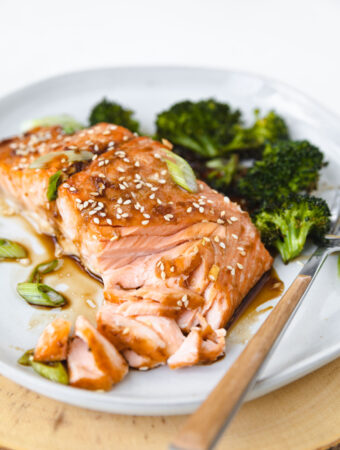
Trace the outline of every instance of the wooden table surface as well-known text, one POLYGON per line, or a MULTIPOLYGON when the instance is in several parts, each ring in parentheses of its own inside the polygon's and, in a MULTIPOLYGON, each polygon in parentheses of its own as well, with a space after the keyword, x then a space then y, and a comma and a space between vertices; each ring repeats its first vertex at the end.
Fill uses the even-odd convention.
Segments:
MULTIPOLYGON (((169 441, 179 428, 186 416, 158 417, 142 417, 115 415, 91 411, 71 406, 43 397, 17 385, 4 377, 0 377, 0 449, 25 450, 121 450, 166 449, 169 441)), ((326 449, 337 444, 340 440, 340 358, 306 377, 261 398, 245 404, 240 411, 218 445, 217 449, 250 450, 307 450, 326 449)))

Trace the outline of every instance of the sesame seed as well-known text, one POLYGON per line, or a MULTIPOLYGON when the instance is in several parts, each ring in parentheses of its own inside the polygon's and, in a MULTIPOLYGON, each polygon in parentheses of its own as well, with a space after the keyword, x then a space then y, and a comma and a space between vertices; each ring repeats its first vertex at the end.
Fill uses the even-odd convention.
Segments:
POLYGON ((136 189, 138 190, 142 188, 142 184, 140 183, 136 185, 136 189))
POLYGON ((233 267, 229 265, 227 266, 227 270, 232 271, 233 269, 233 267))
POLYGON ((74 200, 78 203, 82 203, 81 199, 77 198, 74 200))
POLYGON ((174 216, 171 214, 166 214, 165 216, 164 214, 164 218, 166 221, 170 221, 174 216))
POLYGON ((122 190, 125 190, 126 188, 123 184, 119 184, 119 188, 122 190))
POLYGON ((114 241, 120 238, 119 237, 118 235, 115 235, 111 237, 110 240, 110 241, 114 241))
POLYGON ((120 214, 116 214, 116 217, 118 220, 121 219, 121 215, 120 214))
POLYGON ((229 197, 225 196, 224 198, 224 202, 227 203, 231 202, 230 201, 229 197))
POLYGON ((218 224, 223 224, 226 222, 222 219, 218 218, 217 221, 218 224))
POLYGON ((178 306, 182 306, 182 301, 180 300, 178 300, 177 303, 178 306))
POLYGON ((231 234, 231 235, 236 241, 238 238, 239 237, 235 234, 231 234))
POLYGON ((132 201, 129 199, 125 201, 122 203, 125 205, 131 204, 132 201))
POLYGON ((230 219, 233 223, 234 222, 238 221, 238 218, 234 216, 230 217, 230 219))
POLYGON ((107 218, 106 221, 109 225, 112 225, 112 220, 109 218, 107 218))
POLYGON ((170 272, 173 272, 171 273, 175 272, 175 266, 171 266, 170 268, 170 272))
POLYGON ((140 167, 140 162, 138 161, 136 161, 134 165, 136 167, 140 167))
POLYGON ((120 208, 117 208, 117 213, 122 214, 123 212, 124 211, 120 208))
POLYGON ((244 267, 242 264, 238 263, 237 262, 237 266, 241 271, 244 267))
POLYGON ((166 274, 163 270, 161 273, 161 277, 164 281, 166 278, 166 274))
POLYGON ((199 208, 200 206, 198 203, 194 202, 193 201, 193 205, 195 208, 199 208))
POLYGON ((141 176, 137 173, 135 175, 135 179, 137 180, 141 180, 141 176))
POLYGON ((144 220, 140 223, 144 226, 147 225, 149 222, 149 220, 144 220))
POLYGON ((225 211, 221 211, 220 216, 223 217, 225 216, 226 212, 225 211))
POLYGON ((226 247, 225 243, 221 242, 219 244, 221 248, 225 249, 226 247))
POLYGON ((159 159, 161 159, 161 155, 157 153, 155 153, 154 156, 154 158, 159 159))
POLYGON ((204 213, 204 208, 202 207, 200 207, 199 210, 200 213, 204 213))
POLYGON ((100 161, 98 164, 98 167, 100 167, 104 166, 105 162, 104 164, 104 161, 100 161))
POLYGON ((118 167, 117 171, 118 169, 118 172, 123 173, 125 172, 125 169, 121 167, 118 167))
POLYGON ((71 186, 69 189, 71 192, 76 192, 77 191, 76 188, 75 188, 71 186))
POLYGON ((160 179, 157 181, 161 184, 165 184, 166 182, 166 180, 164 179, 160 179))
POLYGON ((192 207, 189 207, 189 209, 188 207, 186 211, 189 213, 193 212, 192 211, 192 207))
POLYGON ((218 243, 220 241, 219 236, 214 236, 214 241, 218 243))
POLYGON ((122 216, 122 218, 126 218, 130 215, 127 213, 123 213, 122 216))
POLYGON ((155 198, 155 194, 153 192, 149 197, 150 199, 154 199, 155 198))
POLYGON ((95 217, 93 220, 93 221, 95 224, 99 224, 100 222, 99 218, 95 217))
POLYGON ((150 215, 145 213, 143 215, 145 218, 150 219, 150 215))

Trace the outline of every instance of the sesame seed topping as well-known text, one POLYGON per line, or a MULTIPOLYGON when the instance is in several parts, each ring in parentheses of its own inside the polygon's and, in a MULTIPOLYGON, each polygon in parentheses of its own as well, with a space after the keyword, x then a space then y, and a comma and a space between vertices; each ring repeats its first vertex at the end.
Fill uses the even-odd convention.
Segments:
POLYGON ((231 234, 231 235, 236 241, 238 238, 239 237, 235 234, 231 234))
POLYGON ((95 224, 99 224, 100 222, 99 218, 95 217, 93 220, 93 221, 95 224))
POLYGON ((221 242, 219 244, 221 248, 225 249, 226 247, 225 243, 221 242))
POLYGON ((188 207, 186 211, 189 213, 191 213, 193 208, 191 207, 189 207, 189 209, 188 207))
POLYGON ((226 222, 222 219, 218 218, 217 221, 218 224, 223 224, 226 222))
POLYGON ((169 220, 173 219, 174 216, 171 214, 166 214, 165 216, 164 214, 164 219, 167 221, 171 221, 169 220))
POLYGON ((106 221, 109 225, 112 225, 112 220, 109 218, 107 218, 106 221))
POLYGON ((230 217, 230 219, 233 223, 234 222, 238 221, 238 218, 234 216, 230 217))
POLYGON ((148 225, 149 221, 150 220, 143 220, 141 223, 143 226, 148 225))
POLYGON ((237 267, 242 270, 244 267, 242 264, 238 263, 237 262, 237 267))

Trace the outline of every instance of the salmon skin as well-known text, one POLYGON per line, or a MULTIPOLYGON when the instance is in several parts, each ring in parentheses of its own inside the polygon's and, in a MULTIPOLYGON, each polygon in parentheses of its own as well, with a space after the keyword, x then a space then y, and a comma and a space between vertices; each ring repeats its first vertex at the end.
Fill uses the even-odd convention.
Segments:
MULTIPOLYGON (((97 320, 98 331, 113 348, 121 353, 130 366, 145 370, 163 364, 176 368, 214 361, 223 354, 225 346, 225 326, 245 296, 272 264, 272 259, 262 243, 258 232, 247 213, 236 204, 198 180, 198 192, 189 192, 174 182, 165 160, 169 149, 162 144, 147 137, 137 137, 124 128, 108 124, 99 124, 66 137, 58 127, 36 129, 22 136, 3 141, 0 145, 0 187, 17 205, 34 219, 40 229, 56 236, 65 253, 76 255, 88 269, 103 279, 105 301, 98 313, 97 320), (40 155, 69 149, 91 151, 93 159, 78 163, 73 163, 58 155, 41 168, 33 169, 29 165, 40 155), (58 188, 56 201, 47 201, 46 194, 49 178, 58 171, 63 171, 63 180, 58 188)), ((85 366, 78 370, 79 358, 86 354, 84 340, 78 332, 69 352, 74 373, 83 373, 87 380, 72 383, 77 386, 95 388, 97 376, 100 388, 106 389, 120 378, 98 370, 98 362, 86 356, 85 366), (92 369, 93 379, 88 376, 92 369)), ((115 364, 120 366, 118 373, 125 375, 123 366, 115 354, 115 364)), ((91 330, 92 341, 100 337, 91 330)), ((102 341, 97 347, 104 348, 102 341)))

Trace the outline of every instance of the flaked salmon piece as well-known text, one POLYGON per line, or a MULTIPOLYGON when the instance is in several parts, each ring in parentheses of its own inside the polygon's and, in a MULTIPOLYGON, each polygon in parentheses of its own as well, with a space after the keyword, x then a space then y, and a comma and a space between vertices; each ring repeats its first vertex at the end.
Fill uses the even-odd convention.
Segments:
POLYGON ((76 321, 75 328, 75 338, 71 344, 67 361, 69 370, 70 382, 71 385, 88 389, 97 389, 109 390, 113 384, 117 383, 122 380, 128 371, 128 367, 125 360, 112 344, 93 327, 83 316, 79 316, 76 321))
POLYGON ((181 331, 174 319, 163 317, 159 317, 143 315, 138 317, 137 320, 147 325, 157 332, 166 344, 167 355, 170 356, 177 351, 182 344, 184 340, 184 336, 181 331))
POLYGON ((160 364, 156 362, 145 356, 142 356, 132 350, 125 350, 124 349, 123 354, 128 363, 130 367, 141 370, 145 370, 153 368, 158 366, 160 364))
POLYGON ((168 364, 171 369, 175 369, 183 367, 195 365, 199 362, 200 354, 200 348, 202 339, 200 333, 199 329, 192 329, 189 334, 183 342, 179 349, 167 360, 168 364))
POLYGON ((167 349, 164 340, 152 328, 133 318, 120 315, 115 313, 115 305, 106 302, 100 310, 97 316, 97 321, 98 329, 119 351, 132 350, 139 355, 148 357, 152 362, 159 364, 165 363, 167 358, 167 349))
POLYGON ((66 360, 68 348, 68 341, 71 328, 71 323, 67 320, 61 318, 57 318, 48 325, 43 331, 38 340, 34 353, 34 359, 38 361, 44 361, 49 362, 66 360))
POLYGON ((121 314, 125 316, 136 316, 149 315, 165 317, 175 317, 177 314, 177 309, 173 307, 165 305, 155 301, 139 300, 132 301, 125 301, 116 305, 116 313, 121 314))

